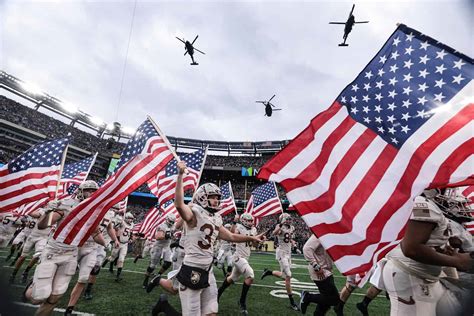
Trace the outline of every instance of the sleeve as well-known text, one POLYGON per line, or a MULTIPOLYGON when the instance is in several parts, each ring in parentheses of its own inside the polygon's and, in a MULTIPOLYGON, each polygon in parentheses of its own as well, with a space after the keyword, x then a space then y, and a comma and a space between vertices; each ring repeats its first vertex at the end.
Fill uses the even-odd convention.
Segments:
POLYGON ((419 196, 420 197, 416 197, 413 205, 412 212, 410 219, 412 220, 424 222, 439 223, 445 218, 441 210, 432 202, 424 198, 419 196))
POLYGON ((309 262, 313 262, 318 261, 316 254, 316 250, 320 245, 320 241, 313 235, 307 241, 303 247, 303 252, 305 259, 309 262))

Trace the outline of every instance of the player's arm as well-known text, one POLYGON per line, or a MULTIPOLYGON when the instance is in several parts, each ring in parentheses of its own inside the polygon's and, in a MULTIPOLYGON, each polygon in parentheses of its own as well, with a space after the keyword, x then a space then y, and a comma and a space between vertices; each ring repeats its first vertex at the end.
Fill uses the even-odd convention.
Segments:
POLYGON ((28 215, 34 218, 38 218, 42 217, 45 213, 46 212, 42 209, 37 209, 39 210, 35 210, 28 215))
POLYGON ((251 236, 236 234, 232 233, 224 227, 220 225, 219 230, 219 235, 218 235, 220 239, 228 241, 237 243, 248 242, 256 242, 258 243, 264 240, 265 240, 265 238, 264 234, 262 234, 255 236, 251 236))
POLYGON ((114 243, 114 247, 117 248, 120 246, 114 226, 112 222, 109 222, 108 226, 107 224, 107 232, 110 237, 114 243))
POLYGON ((178 218, 175 224, 175 228, 176 230, 180 230, 183 226, 183 222, 180 217, 179 220, 178 218))
POLYGON ((276 228, 274 229, 272 234, 275 235, 279 235, 281 231, 281 224, 277 223, 278 224, 274 227, 276 228))
POLYGON ((176 186, 175 196, 175 200, 174 204, 183 221, 184 221, 191 226, 195 226, 195 217, 190 207, 184 203, 184 199, 183 178, 186 168, 186 163, 182 161, 177 164, 178 172, 176 186))
POLYGON ((44 213, 48 214, 48 216, 44 216, 38 223, 38 229, 43 230, 41 229, 46 229, 51 226, 58 222, 58 221, 64 217, 64 210, 58 209, 59 205, 59 201, 52 201, 48 206, 45 211, 47 211, 44 213))
POLYGON ((92 234, 93 240, 100 245, 104 246, 105 248, 106 244, 106 243, 102 234, 100 231, 99 227, 98 225, 92 234))

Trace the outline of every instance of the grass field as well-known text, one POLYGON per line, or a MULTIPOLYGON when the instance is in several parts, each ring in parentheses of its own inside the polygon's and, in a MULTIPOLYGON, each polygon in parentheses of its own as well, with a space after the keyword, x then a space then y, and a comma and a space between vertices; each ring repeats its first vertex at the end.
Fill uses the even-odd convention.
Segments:
MULTIPOLYGON (((123 279, 119 284, 114 281, 115 276, 110 274, 107 269, 102 269, 93 291, 94 298, 90 301, 80 300, 75 309, 77 312, 99 315, 150 315, 151 308, 164 290, 156 288, 152 293, 148 294, 142 288, 143 274, 148 263, 148 259, 143 259, 134 264, 132 258, 127 257, 122 275, 123 279)), ((250 259, 250 263, 255 272, 256 280, 249 292, 247 306, 250 315, 301 315, 301 313, 293 311, 289 308, 289 301, 285 294, 284 281, 271 276, 260 281, 261 272, 264 268, 279 269, 274 253, 262 254, 253 253, 250 259)), ((295 300, 299 302, 299 293, 303 290, 317 290, 308 275, 306 264, 302 256, 293 256, 292 263, 293 279, 292 283, 295 300)), ((219 315, 239 315, 237 303, 240 296, 241 281, 227 289, 220 300, 219 315)), ((369 305, 369 314, 374 315, 389 315, 389 302, 384 295, 380 295, 369 305)), ((354 292, 345 307, 345 315, 362 315, 355 307, 356 303, 362 300, 366 289, 361 289, 354 292)), ((15 301, 20 301, 20 295, 24 287, 19 282, 20 277, 17 277, 17 283, 11 286, 2 284, 3 289, 8 288, 8 293, 11 293, 15 301)), ((4 261, 6 250, 0 250, 0 273, 3 281, 7 280, 12 270, 4 261)), ((74 287, 75 277, 69 287, 68 291, 59 304, 57 309, 66 308, 70 290, 74 287)), ((30 315, 34 313, 34 307, 28 306, 20 306, 21 315, 30 315)), ((345 282, 345 277, 336 272, 335 278, 338 289, 342 288, 345 282)), ((223 280, 223 273, 215 268, 215 274, 219 288, 223 280)), ((179 308, 179 298, 170 296, 170 303, 179 308)), ((311 305, 305 315, 312 315, 315 306, 311 305)), ((332 309, 327 315, 335 315, 332 309)), ((61 315, 61 311, 54 314, 61 315)))

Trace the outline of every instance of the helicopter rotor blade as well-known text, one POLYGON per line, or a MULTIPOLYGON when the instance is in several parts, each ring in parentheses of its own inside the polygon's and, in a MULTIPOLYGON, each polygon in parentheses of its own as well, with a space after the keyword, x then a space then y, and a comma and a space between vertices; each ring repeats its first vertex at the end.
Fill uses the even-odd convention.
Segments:
POLYGON ((358 21, 356 22, 354 23, 356 24, 369 23, 369 21, 358 21))
POLYGON ((194 44, 197 39, 199 35, 197 35, 194 40, 193 40, 191 44, 194 44))
POLYGON ((275 94, 268 100, 269 104, 270 102, 276 95, 275 94))
POLYGON ((175 38, 177 39, 183 43, 185 44, 185 41, 177 37, 175 38))
POLYGON ((186 50, 183 56, 186 56, 188 53, 188 51, 186 50))
POLYGON ((345 22, 329 22, 329 24, 342 24, 343 25, 347 23, 345 22))
POLYGON ((349 19, 353 13, 355 6, 355 4, 353 4, 353 6, 348 17, 349 19))
POLYGON ((279 111, 283 109, 281 109, 273 109, 273 111, 279 111))
POLYGON ((275 105, 269 102, 267 103, 273 107, 275 107, 275 105))
POLYGON ((264 104, 266 101, 255 101, 256 103, 260 103, 264 104))
POLYGON ((205 53, 196 48, 194 48, 194 50, 200 52, 200 53, 205 55, 205 53))

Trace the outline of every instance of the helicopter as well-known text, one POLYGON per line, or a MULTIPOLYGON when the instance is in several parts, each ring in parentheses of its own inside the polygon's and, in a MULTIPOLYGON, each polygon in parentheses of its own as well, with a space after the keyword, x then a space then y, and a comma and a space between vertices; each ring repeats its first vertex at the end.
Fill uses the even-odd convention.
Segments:
POLYGON ((198 65, 197 61, 196 63, 193 56, 194 55, 194 51, 197 51, 203 54, 206 54, 193 46, 199 35, 198 34, 192 42, 190 42, 183 39, 185 38, 181 39, 177 37, 175 38, 177 39, 183 43, 185 44, 185 51, 184 56, 187 54, 189 54, 191 58, 192 62, 191 65, 198 65))
POLYGON ((271 101, 276 95, 274 95, 267 101, 254 101, 257 103, 261 103, 265 105, 265 112, 264 116, 266 116, 271 117, 274 110, 275 111, 279 111, 283 109, 274 109, 275 105, 272 104, 271 101))
POLYGON ((369 21, 360 21, 356 22, 353 13, 355 7, 354 3, 353 6, 348 18, 346 22, 329 22, 329 24, 343 24, 345 25, 343 39, 343 43, 337 45, 340 46, 349 46, 346 43, 347 38, 350 32, 351 32, 354 25, 355 24, 369 23, 369 21))

